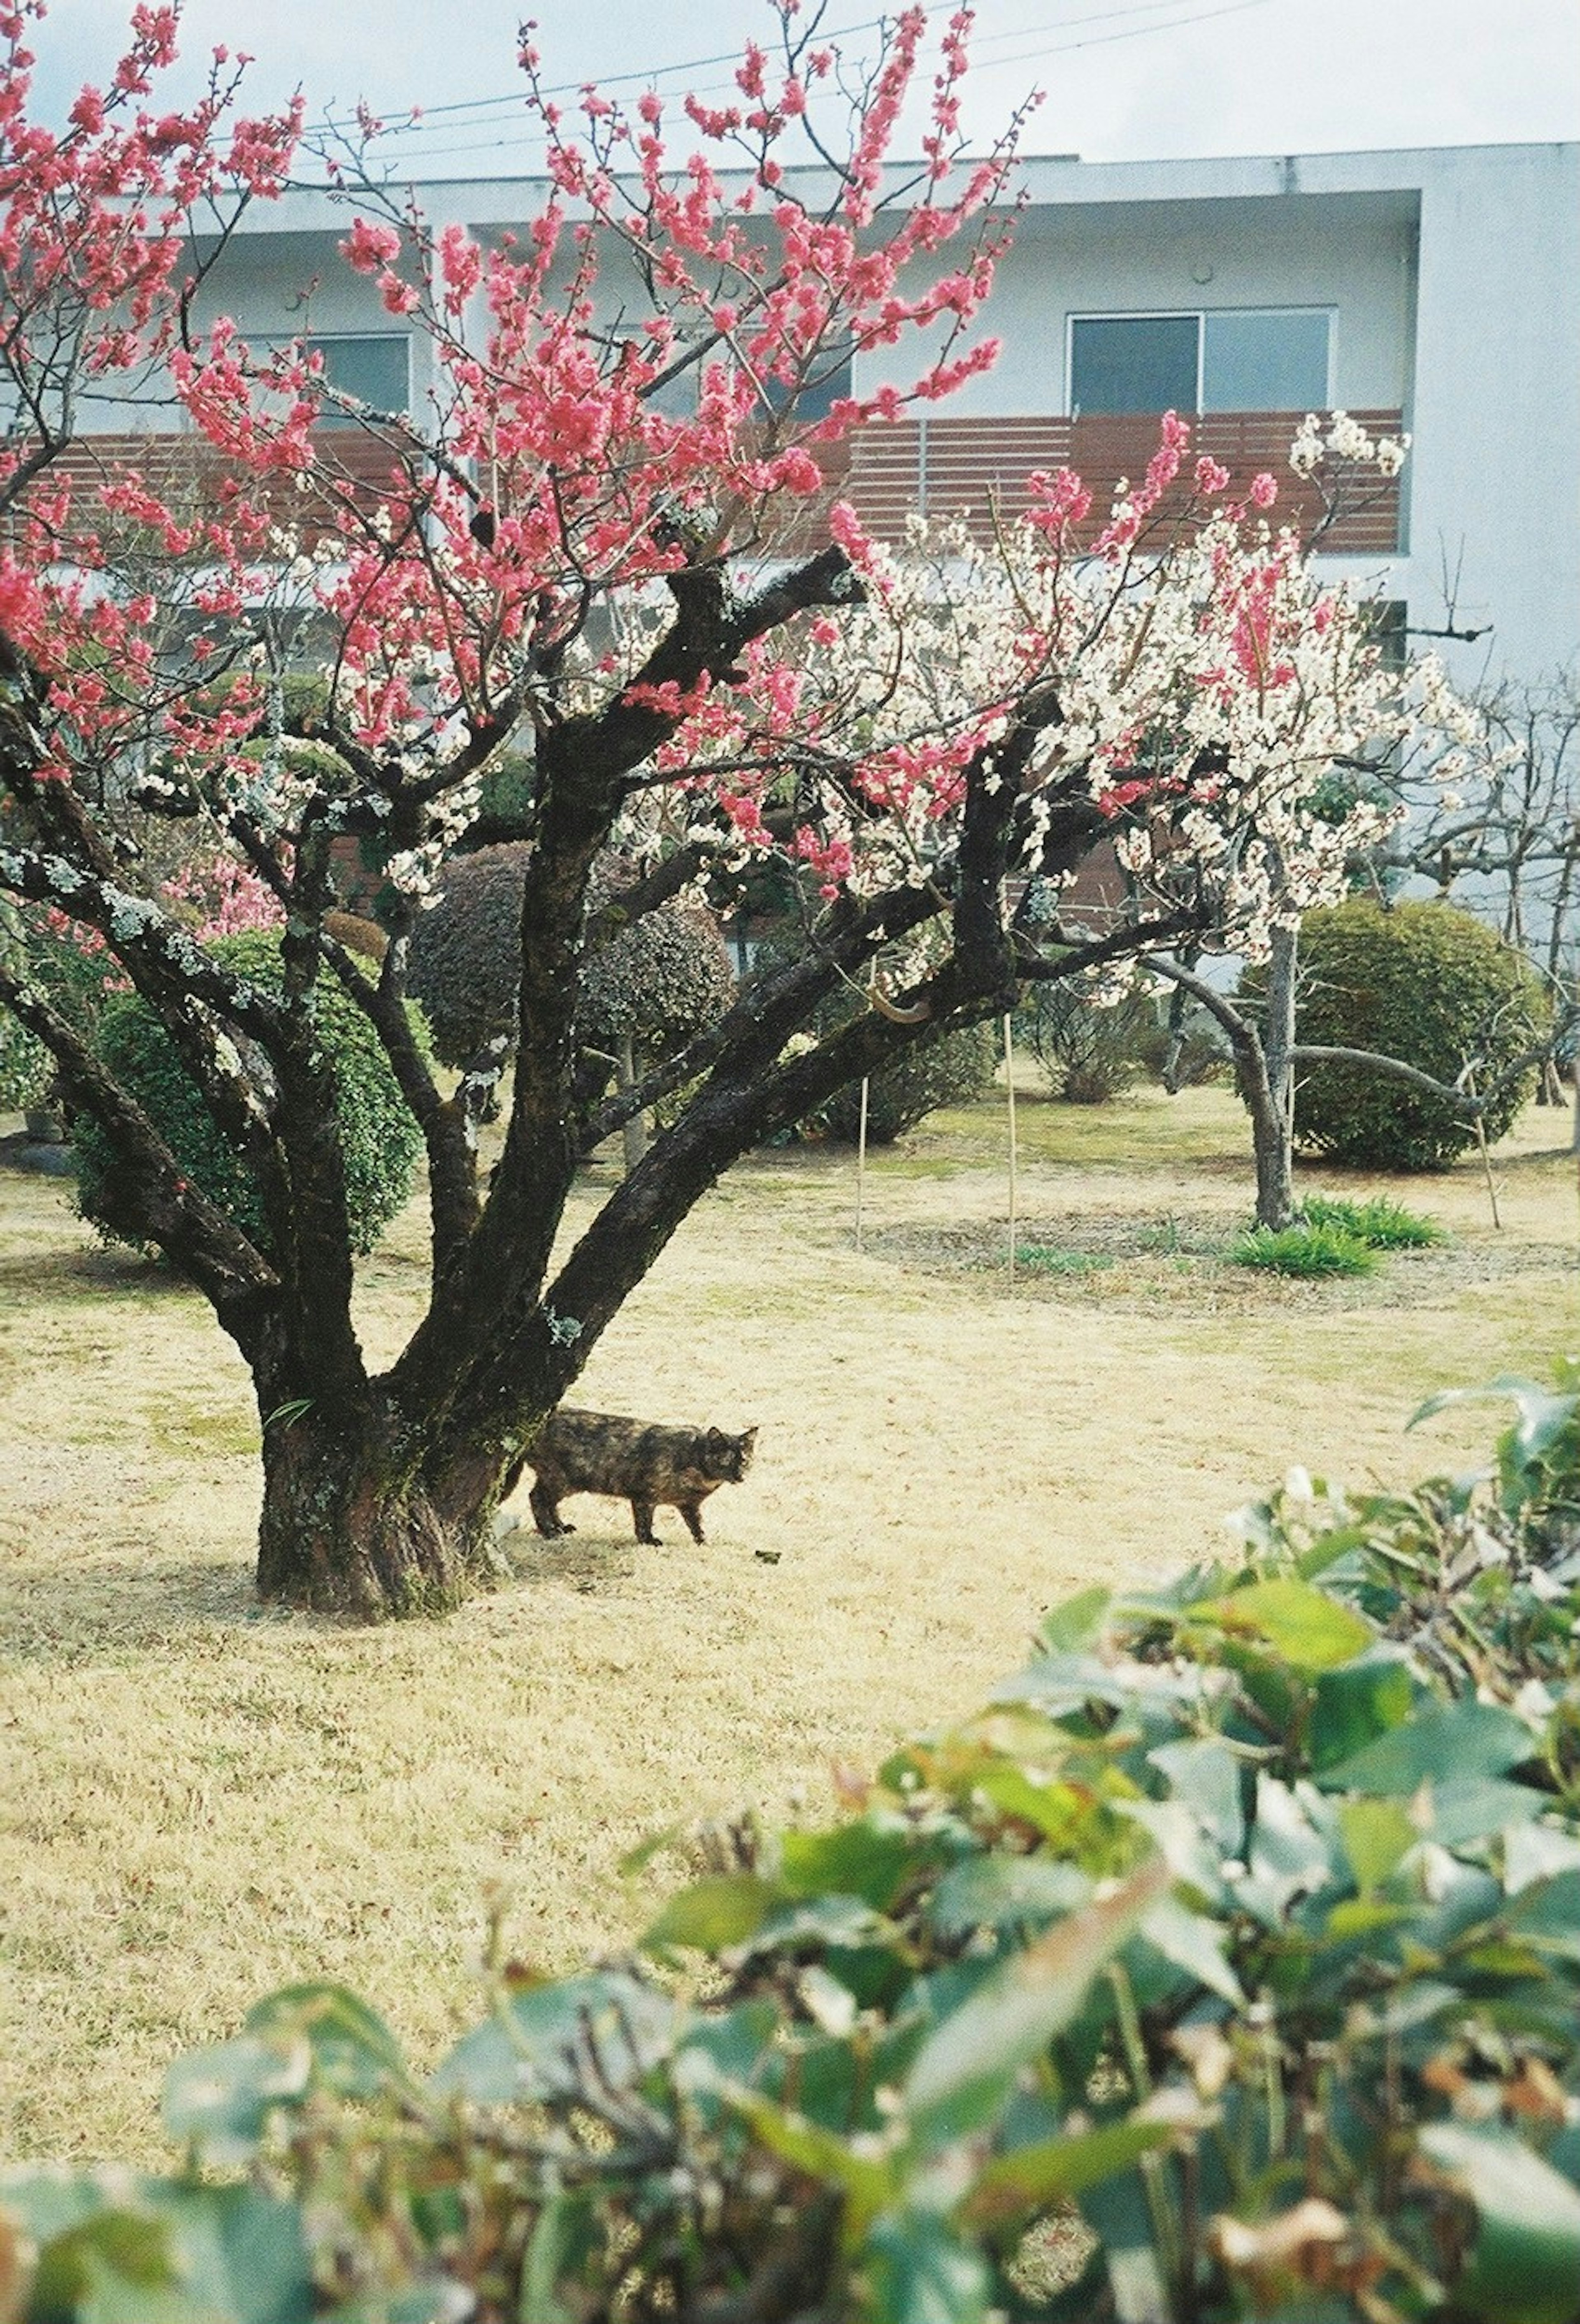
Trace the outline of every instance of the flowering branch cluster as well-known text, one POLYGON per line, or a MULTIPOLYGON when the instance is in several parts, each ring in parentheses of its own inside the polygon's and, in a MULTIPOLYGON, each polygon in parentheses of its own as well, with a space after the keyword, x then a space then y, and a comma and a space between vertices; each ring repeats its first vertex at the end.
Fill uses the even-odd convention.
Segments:
POLYGON ((1039 729, 1014 771, 1004 868, 1014 877, 1059 882, 1076 867, 1056 863, 1073 812, 1087 837, 1103 830, 1130 878, 1134 911, 1186 900, 1201 932, 1221 946, 1261 957, 1272 928, 1342 893, 1347 865, 1398 818, 1372 786, 1352 786, 1341 810, 1327 775, 1373 767, 1453 714, 1440 666, 1421 662, 1404 683, 1378 650, 1366 603, 1354 587, 1318 579, 1294 532, 1272 528, 1273 479, 1257 478, 1244 503, 1225 503, 1223 472, 1198 460, 1189 501, 1160 512, 1188 458, 1189 427, 1169 413, 1144 482, 1121 492, 1094 545, 1077 545, 1091 495, 1071 471, 1034 478, 1028 514, 985 546, 959 525, 915 526, 906 551, 893 556, 861 541, 848 515, 841 534, 866 586, 854 613, 810 620, 789 645, 760 645, 732 696, 695 703, 656 761, 719 807, 744 850, 774 846, 788 762, 794 770, 791 851, 818 873, 826 899, 928 880, 947 887, 975 778, 989 796, 1009 779, 999 762, 1030 722, 1039 729))

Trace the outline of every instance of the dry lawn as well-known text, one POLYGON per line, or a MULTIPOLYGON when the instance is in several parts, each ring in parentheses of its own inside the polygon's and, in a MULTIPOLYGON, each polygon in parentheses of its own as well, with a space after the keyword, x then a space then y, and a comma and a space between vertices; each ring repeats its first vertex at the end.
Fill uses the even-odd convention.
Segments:
MULTIPOLYGON (((737 1170, 700 1209, 592 1360, 579 1397, 617 1411, 762 1428, 754 1471, 709 1502, 709 1544, 693 1550, 670 1512, 662 1551, 637 1551, 622 1508, 583 1499, 570 1544, 513 1536, 513 1579, 445 1623, 357 1631, 258 1609, 248 1580, 257 1499, 256 1425, 241 1366, 196 1297, 87 1237, 58 1182, 0 1174, 0 2151, 14 2155, 153 2154, 161 2070, 180 2049, 231 2032, 254 1997, 284 1980, 328 1973, 369 1994, 425 2060, 473 2006, 468 1974, 492 1896, 504 1895, 513 1950, 553 1969, 628 1938, 648 1899, 622 1886, 616 1858, 654 1828, 754 1800, 777 1813, 797 1792, 825 1806, 830 1762, 869 1763, 905 1729, 966 1711, 1019 1657, 1039 1609, 1092 1579, 1123 1582, 1214 1551, 1224 1513, 1295 1462, 1362 1483, 1456 1465, 1488 1441, 1484 1415, 1404 1440, 1404 1416, 1432 1388, 1546 1364, 1576 1340, 1575 1179, 1563 1117, 1533 1111, 1496 1157, 1505 1227, 1494 1236, 1478 1167, 1388 1188, 1452 1228, 1449 1253, 1393 1259, 1362 1286, 1295 1286, 1230 1270, 1206 1248, 1249 1204, 1245 1125, 1233 1097, 1212 1090, 1091 1111, 1021 1103, 1021 1241, 1062 1256, 1005 1284, 1003 1111, 939 1116, 868 1174, 864 1251, 853 1249, 854 1162, 821 1150, 763 1157, 737 1170)), ((362 1327, 375 1359, 394 1351, 422 1298, 421 1217, 413 1208, 362 1274, 362 1327)))

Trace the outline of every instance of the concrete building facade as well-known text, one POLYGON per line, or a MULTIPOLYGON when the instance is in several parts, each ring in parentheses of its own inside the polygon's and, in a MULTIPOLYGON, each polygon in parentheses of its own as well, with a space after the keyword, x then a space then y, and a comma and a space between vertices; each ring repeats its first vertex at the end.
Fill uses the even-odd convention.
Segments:
MULTIPOLYGON (((1102 493, 1118 475, 1141 473, 1166 407, 1197 412, 1198 441, 1241 475, 1280 462, 1306 410, 1350 410, 1376 432, 1409 431, 1411 455, 1400 483, 1323 543, 1323 554, 1399 607, 1414 633, 1476 632, 1438 640, 1459 681, 1546 680, 1580 660, 1580 144, 1565 143, 1157 162, 1030 161, 1023 171, 1028 198, 981 326, 1003 342, 996 367, 922 416, 866 431, 855 452, 847 486, 875 530, 897 530, 908 507, 983 517, 992 494, 1010 506, 1028 469, 1067 462, 1102 493)), ((258 340, 310 328, 340 383, 382 405, 423 400, 422 350, 336 256, 347 213, 327 196, 305 190, 249 212, 210 285, 209 304, 258 340)), ((541 181, 509 180, 427 183, 415 192, 430 222, 457 221, 485 242, 523 226, 541 204, 541 181)), ((853 385, 861 392, 882 383, 880 362, 858 357, 853 385)), ((103 414, 106 428, 127 427, 125 409, 103 414)))

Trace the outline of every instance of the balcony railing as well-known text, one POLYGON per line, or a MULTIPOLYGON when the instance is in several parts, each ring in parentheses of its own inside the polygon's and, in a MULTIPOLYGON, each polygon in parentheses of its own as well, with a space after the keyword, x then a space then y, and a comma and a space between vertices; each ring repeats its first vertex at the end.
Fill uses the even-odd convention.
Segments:
MULTIPOLYGON (((1092 531, 1104 521, 1122 478, 1139 484, 1160 438, 1156 419, 1130 417, 938 416, 871 426, 850 447, 844 487, 869 532, 885 541, 901 539, 911 511, 934 518, 964 517, 975 537, 990 538, 996 508, 1000 521, 1017 518, 1027 507, 1026 477, 1036 470, 1072 469, 1093 493, 1092 531)), ((1165 515, 1183 504, 1196 458, 1206 454, 1230 472, 1227 498, 1243 498, 1257 473, 1270 472, 1280 486, 1273 521, 1308 531, 1323 514, 1318 491, 1288 465, 1299 414, 1251 412, 1205 414, 1192 420, 1191 448, 1178 483, 1162 504, 1165 515)), ((1387 556, 1399 549, 1401 501, 1399 478, 1382 479, 1372 472, 1359 480, 1318 544, 1326 554, 1387 556)), ((1402 415, 1398 409, 1372 409, 1353 415, 1372 436, 1399 434, 1402 415)))
MULTIPOLYGON (((989 539, 995 521, 1013 521, 1027 506, 1026 478, 1034 470, 1074 469, 1093 493, 1088 537, 1100 529, 1122 478, 1139 483, 1158 442, 1158 421, 1149 418, 950 415, 873 424, 820 458, 831 489, 849 497, 868 532, 885 542, 901 540, 912 512, 937 518, 963 517, 975 537, 989 539)), ((1308 532, 1323 513, 1317 487, 1290 468, 1288 456, 1299 420, 1293 413, 1204 414, 1193 421, 1191 447, 1178 482, 1161 506, 1164 516, 1184 504, 1196 457, 1207 454, 1231 474, 1227 498, 1244 497, 1255 475, 1270 471, 1280 484, 1273 521, 1308 532)), ((136 468, 179 517, 222 496, 229 464, 199 438, 189 434, 85 436, 69 446, 59 466, 84 492, 111 476, 136 468)), ((320 468, 303 488, 293 476, 244 480, 247 499, 310 543, 329 524, 331 497, 350 485, 356 503, 365 510, 389 487, 398 447, 366 430, 335 429, 315 432, 320 468)), ((1400 547, 1401 485, 1372 472, 1349 490, 1318 544, 1325 553, 1381 558, 1400 547)), ((776 536, 781 548, 797 549, 812 538, 817 516, 803 504, 783 511, 790 522, 776 536)), ((1352 415, 1372 435, 1396 435, 1402 420, 1398 409, 1370 409, 1352 415)))
POLYGON ((96 487, 135 472, 179 523, 188 523, 205 512, 224 512, 229 496, 238 493, 276 524, 288 528, 308 547, 335 527, 335 500, 349 487, 355 505, 366 512, 389 490, 398 465, 399 443, 368 429, 338 428, 314 430, 315 471, 303 481, 290 472, 259 475, 238 466, 195 433, 85 434, 70 441, 49 473, 70 482, 74 499, 86 515, 91 512, 96 487))

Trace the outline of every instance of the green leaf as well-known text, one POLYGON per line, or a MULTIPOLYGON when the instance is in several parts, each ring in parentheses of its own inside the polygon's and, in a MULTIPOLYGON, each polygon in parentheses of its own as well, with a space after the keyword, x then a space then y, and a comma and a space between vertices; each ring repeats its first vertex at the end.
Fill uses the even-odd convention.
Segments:
POLYGON ((70 2317, 79 2324, 300 2324, 313 2305, 311 2268, 296 2206, 245 2186, 209 2186, 195 2181, 143 2177, 115 2169, 93 2173, 10 2172, 0 2178, 0 2204, 21 2223, 40 2252, 38 2283, 30 2314, 40 2320, 70 2317))
POLYGON ((1546 1477, 1566 1474, 1572 1481, 1576 1460, 1576 1421, 1580 1415, 1580 1394, 1557 1393, 1518 1375, 1504 1374, 1480 1388, 1440 1392, 1420 1406, 1406 1425, 1410 1428, 1446 1408, 1468 1402, 1511 1399, 1516 1406, 1516 1422, 1499 1438, 1499 1473, 1502 1507, 1515 1517, 1540 1494, 1546 1477))
POLYGON ((591 2194, 558 2189, 545 2202, 533 2226, 523 2260, 517 2310, 521 2324, 583 2324, 585 2308, 570 2308, 559 2297, 559 2286, 568 2280, 574 2282, 583 2273, 587 2258, 597 2246, 601 2233, 597 2206, 591 2194))
POLYGON ((308 1982, 281 1989, 253 2007, 245 2022, 245 2032, 269 2042, 302 2038, 310 2045, 314 2079, 319 2086, 351 2098, 370 2101, 390 2090, 414 2096, 417 2089, 398 2041, 383 2019, 354 1993, 334 1983, 308 1982))
POLYGON ((134 2183, 125 2172, 112 2166, 97 2172, 70 2172, 53 2166, 13 2165, 0 2170, 0 2209, 21 2225, 29 2240, 42 2248, 105 2211, 127 2208, 134 2183))
POLYGON ((1157 2227, 1140 2171, 1113 2175, 1095 2182, 1082 2199, 1081 2212, 1100 2240, 1112 2312, 1118 2324, 1157 2324, 1174 2310, 1155 2243, 1157 2227))
POLYGON ((1580 1868, 1523 1887, 1511 1903, 1507 1915, 1511 1931, 1527 1939, 1538 1950, 1580 1964, 1580 1868))
POLYGON ((1199 1739, 1158 1746, 1147 1757, 1168 1780, 1173 1796, 1191 1808, 1206 1830, 1220 1854, 1234 1858, 1239 1856, 1243 1841, 1240 1763, 1226 1745, 1215 1739, 1199 1739))
POLYGON ((997 1929, 1030 1924, 1040 1927, 1053 1918, 1078 1908, 1089 1900, 1093 1885, 1090 1876, 1077 1867, 1045 1857, 994 1854, 973 1857, 953 1868, 936 1886, 928 1911, 933 1927, 945 1940, 963 1939, 980 1928, 997 1929))
POLYGON ((1347 1663, 1320 1674, 1316 1683, 1309 1730, 1312 1766, 1317 1772, 1356 1755, 1370 1743, 1400 1725, 1411 1713, 1416 1691, 1406 1655, 1395 1646, 1380 1646, 1347 1663))
POLYGON ((312 2270, 297 2206, 244 2185, 208 2187, 170 2181, 144 2181, 143 2195, 170 2226, 176 2246, 182 2287, 208 2315, 233 2324, 298 2324, 310 2311, 313 2296, 312 2270))
POLYGON ((870 1812, 822 1832, 784 1831, 781 1842, 781 1886, 786 1894, 803 1900, 834 1895, 855 1895, 876 1912, 886 1912, 911 1872, 929 1860, 910 1829, 896 1818, 885 1821, 870 1812))
POLYGON ((1531 1757, 1535 1748, 1529 1729, 1510 1711, 1473 1700, 1425 1710, 1350 1757, 1321 1770, 1317 1779, 1325 1789, 1354 1791, 1379 1796, 1409 1797, 1426 1782, 1465 1781, 1475 1776, 1498 1776, 1531 1757))
POLYGON ((1321 1891, 1335 1881, 1338 1840, 1318 1829, 1312 1813, 1321 1803, 1303 1789, 1298 1793, 1277 1778, 1263 1775, 1257 1784, 1254 1819, 1249 1831, 1249 1879, 1235 1884, 1234 1899, 1272 1928, 1281 1923, 1297 1896, 1321 1891))
POLYGON ((1173 1896, 1164 1896, 1150 1907, 1141 1923, 1140 1936, 1176 1968, 1233 2005, 1241 2006, 1246 1997, 1224 1952, 1226 1932, 1213 1920, 1189 1909, 1173 1896))
POLYGON ((473 2292, 450 2281, 441 2281, 395 2291, 369 2292, 329 2311, 328 2324, 467 2324, 477 2313, 473 2292))
POLYGON ((661 1958, 682 1948, 716 1953, 754 1937, 771 1913, 785 1900, 779 1889, 755 1874, 743 1873, 708 1876, 693 1883, 672 1896, 641 1941, 644 1949, 661 1958))
POLYGON ((759 1998, 721 2014, 691 2020, 671 2055, 670 2069, 676 2088, 689 2096, 708 2096, 727 2082, 747 2084, 766 2068, 778 2068, 783 2061, 774 2047, 780 2013, 772 2000, 759 1998))
POLYGON ((162 2111, 171 2137, 193 2144, 208 2163, 221 2169, 251 2161, 273 2116, 280 2107, 297 2107, 305 2098, 311 2080, 312 2055, 306 2040, 277 2041, 245 2033, 228 2042, 180 2058, 167 2072, 162 2111))
POLYGON ((134 2209, 104 2209, 53 2238, 40 2251, 30 2310, 41 2319, 111 2317, 104 2300, 120 2298, 124 2324, 142 2324, 144 2318, 168 2312, 171 2295, 180 2297, 174 2252, 168 2223, 134 2209))
POLYGON ((1539 1816, 1548 1803, 1548 1795, 1532 1786, 1492 1778, 1474 1777, 1433 1784, 1424 1803, 1428 1810, 1428 1835, 1446 1848, 1457 1848, 1503 1834, 1520 1821, 1539 1816))
POLYGON ((867 2237, 864 2253, 865 2314, 873 2324, 986 2324, 992 2304, 992 2280, 983 2257, 933 2212, 910 2212, 888 2216, 877 2222, 867 2237))
POLYGON ((1492 2324, 1573 2324, 1580 2286, 1580 2190, 1533 2151, 1513 2137, 1453 2123, 1426 2126, 1418 2135, 1420 2149, 1452 2181, 1477 2212, 1477 2234, 1470 2265, 1455 2290, 1454 2305, 1492 2324))
POLYGON ((848 2243, 855 2243, 883 2208, 894 2200, 898 2184, 893 2156, 874 2150, 869 2135, 860 2149, 847 2137, 795 2110, 782 2107, 759 2092, 737 2088, 724 2092, 731 2107, 747 2123, 760 2144, 809 2178, 841 2190, 845 2200, 842 2225, 848 2243))
POLYGON ((1101 1633, 1113 1600, 1113 1591, 1098 1585, 1080 1592, 1050 1609, 1039 1625, 1036 1643, 1049 1655, 1082 1651, 1092 1645, 1101 1633))
POLYGON ((1326 1935, 1335 1943, 1346 1943, 1357 1939, 1375 1937, 1380 1932, 1399 1926, 1413 1918, 1413 1907, 1408 1904, 1381 1902, 1351 1897, 1334 1905, 1324 1923, 1326 1935))
POLYGON ((1546 1824, 1523 1827, 1511 1834, 1505 1847, 1505 1884, 1511 1895, 1571 1872, 1580 1872, 1580 1833, 1564 1832, 1546 1824))
POLYGON ((1096 1826, 1100 1838, 1101 1802, 1089 1781, 1070 1782, 1043 1778, 1006 1757, 984 1767, 974 1789, 1004 1816, 1021 1820, 1050 1842, 1058 1853, 1082 1856, 1084 1837, 1096 1826))
POLYGON ((619 2088, 633 2085, 666 2052, 677 2022, 677 2005, 653 1987, 624 1971, 594 1972, 516 1992, 494 2017, 462 2039, 438 2069, 429 2088, 439 2097, 462 2096, 483 2105, 530 2102, 573 2094, 577 2085, 576 2054, 590 2041, 596 2048, 599 2074, 619 2088))
POLYGON ((932 2151, 988 2124, 1004 2105, 1019 2073, 1078 2014, 1094 1978, 1115 1954, 1169 1885, 1169 1874, 1162 1859, 1154 1859, 1101 1902, 1086 1905, 988 1975, 925 2041, 903 2088, 903 2115, 919 2146, 932 2151))
POLYGON ((1276 1577, 1254 1582, 1193 1609, 1191 1621, 1214 1623, 1230 1634, 1249 1632, 1262 1638, 1294 1669, 1307 1673, 1322 1672, 1354 1659, 1373 1643, 1373 1629, 1358 1613, 1317 1588, 1294 1579, 1276 1577))
POLYGON ((1095 2129, 1046 2139, 993 2159, 984 2167, 959 2205, 956 2216, 975 2231, 1018 2226, 1052 2204, 1065 2202, 1121 2170, 1129 2169, 1141 2154, 1169 2143, 1178 2135, 1174 2124, 1132 2118, 1095 2129))
POLYGON ((1338 1809, 1338 1821, 1359 1891, 1364 1897, 1384 1882, 1420 1837, 1405 1806, 1397 1800, 1363 1797, 1344 1802, 1338 1809))

